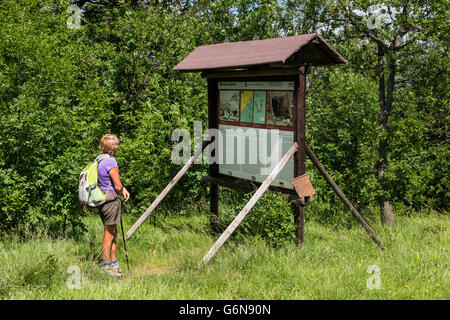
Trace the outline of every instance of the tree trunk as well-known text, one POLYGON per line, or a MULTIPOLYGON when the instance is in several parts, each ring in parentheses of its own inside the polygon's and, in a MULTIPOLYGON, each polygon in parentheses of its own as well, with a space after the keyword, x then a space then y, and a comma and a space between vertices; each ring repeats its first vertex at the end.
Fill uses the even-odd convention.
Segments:
POLYGON ((382 134, 379 143, 379 159, 377 167, 377 177, 381 190, 381 194, 378 200, 380 208, 381 218, 382 223, 389 226, 394 225, 394 216, 392 208, 386 194, 386 190, 384 174, 388 166, 387 154, 388 152, 388 140, 387 136, 388 130, 388 122, 393 99, 393 89, 395 73, 395 60, 391 60, 389 65, 390 71, 388 83, 388 96, 386 100, 385 91, 384 58, 385 50, 381 44, 378 44, 378 66, 377 70, 379 79, 379 93, 380 115, 380 127, 382 134))

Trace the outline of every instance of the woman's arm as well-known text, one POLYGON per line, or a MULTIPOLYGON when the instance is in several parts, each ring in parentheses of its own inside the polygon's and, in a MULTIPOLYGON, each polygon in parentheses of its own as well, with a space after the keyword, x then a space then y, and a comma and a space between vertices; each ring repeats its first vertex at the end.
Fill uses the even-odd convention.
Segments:
POLYGON ((130 195, 126 188, 124 187, 123 186, 120 180, 118 167, 113 167, 109 172, 110 175, 113 183, 114 184, 114 188, 118 194, 123 194, 125 198, 125 202, 129 199, 130 195))

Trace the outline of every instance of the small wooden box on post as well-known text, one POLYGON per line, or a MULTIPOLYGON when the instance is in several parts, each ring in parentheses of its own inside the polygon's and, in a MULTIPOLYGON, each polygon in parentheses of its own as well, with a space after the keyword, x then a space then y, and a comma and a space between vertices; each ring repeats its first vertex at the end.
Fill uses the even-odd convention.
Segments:
POLYGON ((208 91, 208 128, 218 130, 220 138, 215 150, 218 161, 210 164, 209 175, 206 179, 211 184, 210 199, 211 227, 215 229, 218 213, 218 185, 246 192, 250 192, 266 184, 268 176, 272 176, 268 189, 282 194, 295 203, 294 208, 297 241, 302 244, 304 237, 304 205, 310 198, 299 197, 290 181, 295 178, 305 174, 305 115, 306 75, 312 72, 312 67, 341 64, 348 62, 317 33, 271 39, 247 41, 200 46, 193 51, 172 70, 183 72, 202 72, 202 76, 207 79, 208 91), (282 167, 278 167, 279 171, 273 174, 277 164, 266 160, 272 157, 279 151, 277 161, 288 152, 293 151, 293 157, 288 157, 282 167), (258 161, 254 163, 250 161, 256 157, 258 161), (235 149, 235 139, 239 140, 235 149), (277 142, 275 135, 281 139, 277 142), (244 159, 244 163, 238 161, 244 159))

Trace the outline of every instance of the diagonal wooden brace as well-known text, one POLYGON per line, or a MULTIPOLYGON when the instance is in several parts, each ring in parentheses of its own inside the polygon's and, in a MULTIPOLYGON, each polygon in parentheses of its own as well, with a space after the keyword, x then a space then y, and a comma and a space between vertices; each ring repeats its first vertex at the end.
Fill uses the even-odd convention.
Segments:
POLYGON ((212 141, 204 141, 201 147, 196 150, 194 154, 183 167, 158 196, 153 202, 150 206, 138 220, 129 230, 126 235, 127 241, 137 229, 145 220, 164 198, 180 179, 187 171, 197 158, 203 151, 212 141))
POLYGON ((213 257, 218 250, 234 231, 239 225, 243 220, 250 210, 269 187, 273 181, 279 173, 285 166, 290 158, 296 152, 298 148, 298 144, 294 143, 287 153, 283 157, 255 193, 249 201, 228 227, 223 233, 203 258, 202 262, 206 263, 213 257))
POLYGON ((361 224, 366 231, 375 243, 383 250, 385 249, 383 245, 375 233, 355 208, 335 182, 331 177, 312 151, 305 142, 305 149, 308 156, 316 167, 332 188, 341 199, 350 211, 354 216, 361 224))

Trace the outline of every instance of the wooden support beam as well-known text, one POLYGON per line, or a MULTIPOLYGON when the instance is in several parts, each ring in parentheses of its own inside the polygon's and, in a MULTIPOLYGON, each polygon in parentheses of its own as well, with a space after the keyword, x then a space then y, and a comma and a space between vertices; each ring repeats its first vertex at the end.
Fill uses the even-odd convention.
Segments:
POLYGON ((297 143, 294 143, 287 153, 283 157, 249 201, 242 210, 231 223, 203 258, 202 262, 206 263, 213 257, 218 250, 240 224, 253 206, 254 206, 257 201, 264 193, 268 189, 270 185, 280 172, 285 166, 292 155, 297 151, 298 147, 297 143))
POLYGON ((270 77, 279 76, 298 75, 299 73, 298 68, 285 68, 287 67, 281 68, 277 69, 270 69, 248 70, 240 70, 242 71, 229 70, 206 72, 202 72, 202 77, 209 79, 212 78, 218 79, 223 78, 237 78, 260 77, 270 77))
POLYGON ((203 179, 211 184, 229 188, 237 191, 245 193, 249 193, 254 191, 257 189, 256 186, 249 181, 241 179, 228 179, 224 177, 216 177, 207 176, 203 177, 203 179))
MULTIPOLYGON (((211 129, 218 129, 218 121, 219 117, 218 112, 218 79, 207 79, 208 93, 208 127, 211 129)), ((210 185, 210 226, 213 231, 218 232, 218 201, 219 203, 218 186, 216 185, 210 185)), ((209 170, 209 175, 213 177, 217 177, 219 173, 219 168, 217 162, 211 163, 210 161, 209 170)), ((210 154, 214 157, 218 151, 216 147, 210 154)), ((216 146, 218 146, 218 142, 216 140, 216 146)))
MULTIPOLYGON (((203 177, 204 180, 212 184, 215 184, 219 186, 225 187, 241 192, 246 193, 250 193, 255 191, 262 184, 259 182, 246 180, 241 178, 219 175, 217 178, 208 176, 203 177)), ((310 202, 311 197, 301 198, 294 192, 289 189, 284 189, 270 185, 268 190, 280 195, 285 198, 289 201, 295 202, 302 207, 306 203, 310 202)))
POLYGON ((126 235, 126 239, 129 239, 131 236, 150 214, 158 205, 175 185, 181 178, 195 161, 198 156, 202 153, 205 147, 211 143, 211 141, 204 141, 201 147, 196 150, 194 154, 177 174, 170 182, 165 188, 152 203, 150 206, 138 220, 129 230, 126 235))
POLYGON ((318 169, 322 175, 341 199, 347 207, 355 217, 361 224, 366 231, 373 240, 380 248, 384 250, 384 246, 383 245, 374 232, 367 223, 362 217, 335 182, 325 169, 309 147, 305 143, 305 149, 308 156, 314 164, 318 169))
MULTIPOLYGON (((295 88, 294 97, 294 140, 299 146, 298 151, 294 156, 294 177, 298 177, 305 174, 306 167, 305 163, 306 159, 305 150, 305 114, 306 92, 306 67, 302 67, 298 76, 295 80, 294 83, 295 88)), ((304 207, 294 204, 294 220, 296 240, 297 244, 302 245, 304 242, 305 229, 304 222, 305 218, 304 207)))

